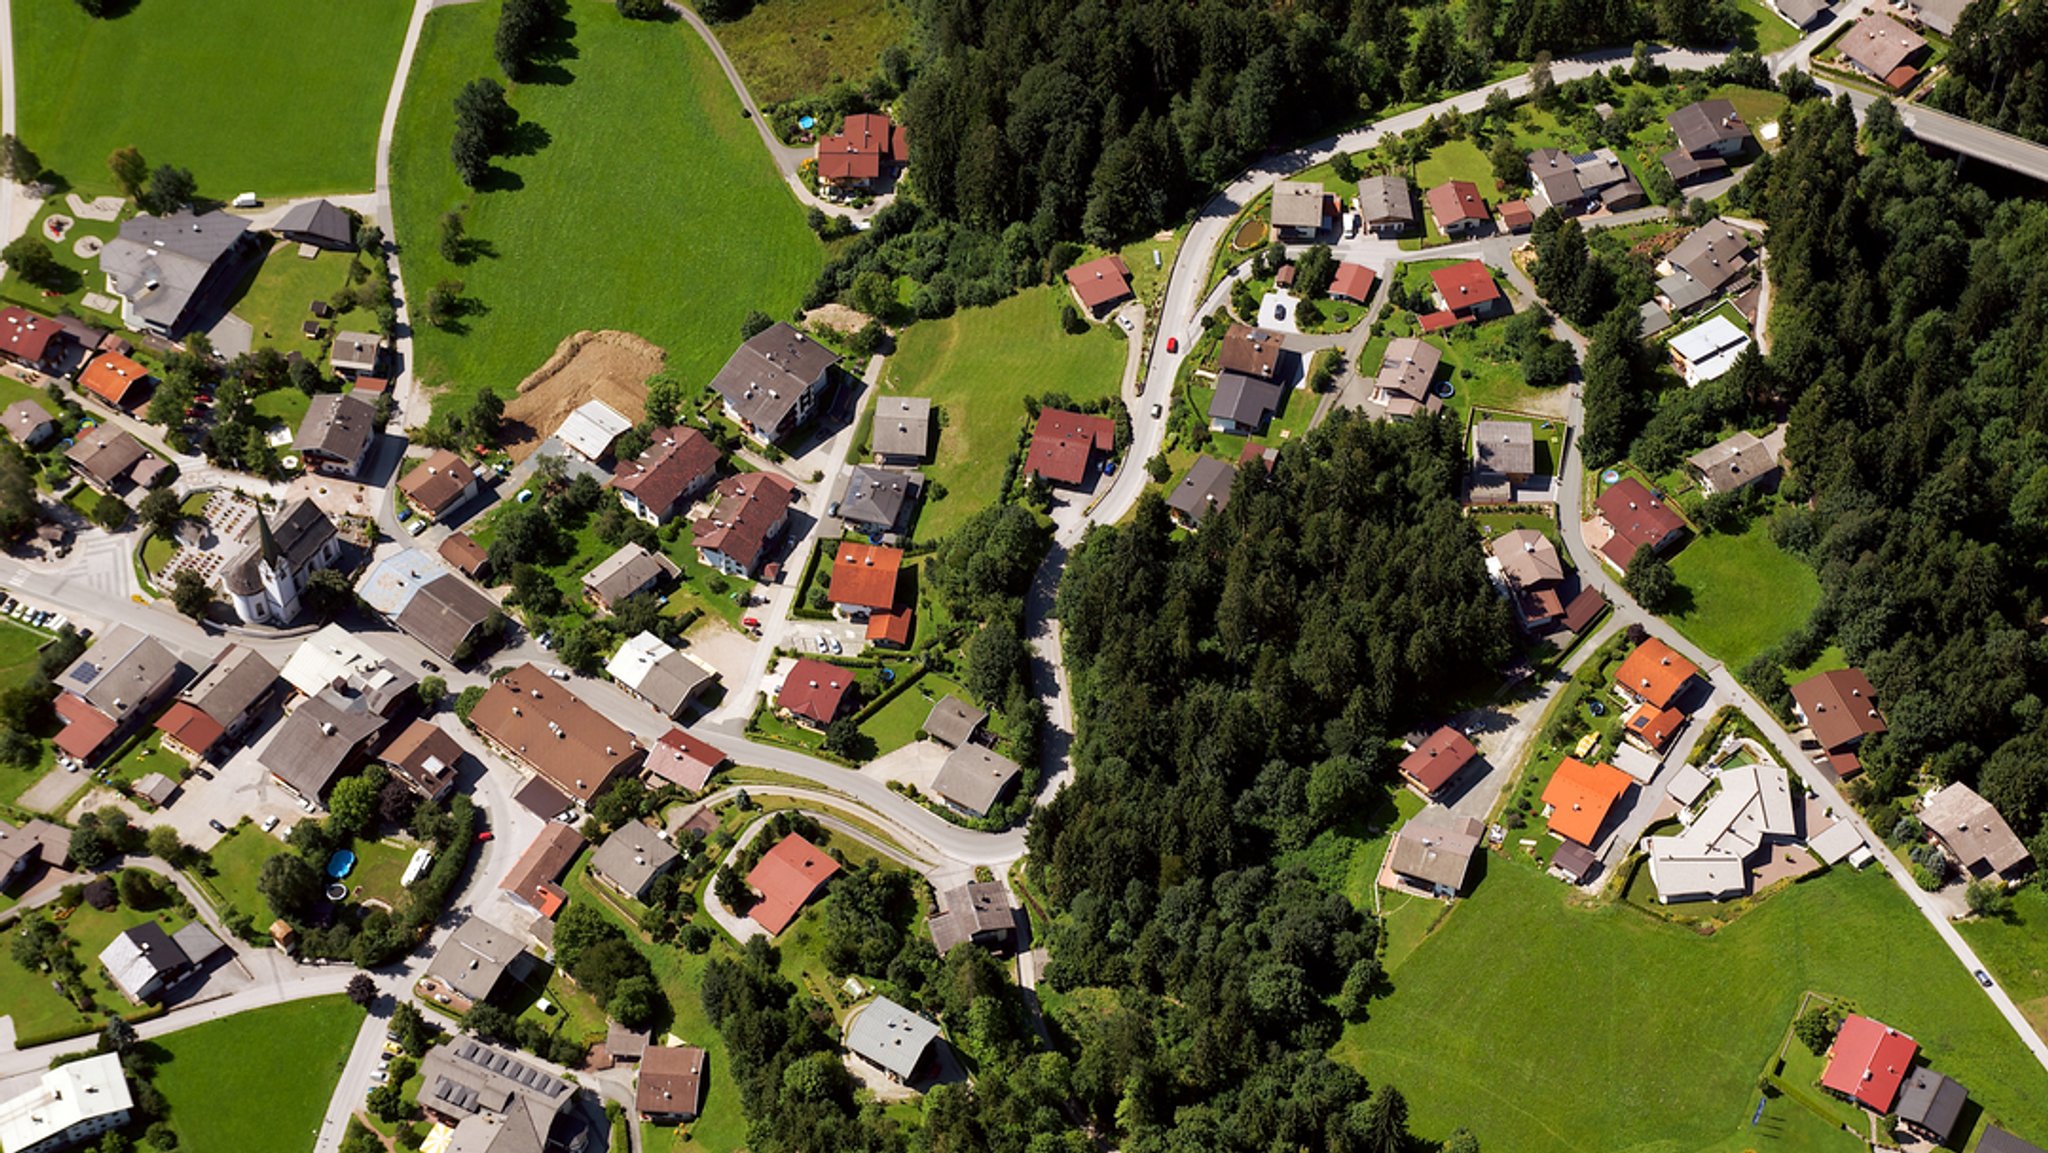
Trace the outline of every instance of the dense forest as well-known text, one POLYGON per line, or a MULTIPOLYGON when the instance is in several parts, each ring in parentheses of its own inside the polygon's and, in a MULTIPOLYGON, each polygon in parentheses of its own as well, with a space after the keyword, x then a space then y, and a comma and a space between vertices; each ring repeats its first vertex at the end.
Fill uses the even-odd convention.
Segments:
POLYGON ((1945 60, 1946 70, 1929 99, 1934 106, 2036 141, 2048 142, 2048 4, 2041 0, 2024 0, 2009 9, 1993 0, 1981 0, 1966 8, 1956 27, 1952 50, 1945 60))
POLYGON ((1877 104, 1860 133, 1844 101, 1805 103, 1793 118, 1757 203, 1769 226, 1769 266, 1774 294, 1772 355, 1745 375, 1790 405, 1788 507, 1773 516, 1774 537, 1814 566, 1825 592, 1809 625, 1743 673, 1750 682, 1784 702, 1782 666, 1802 667, 1833 642, 1873 678, 1892 730, 1867 744, 1862 792, 1870 805, 1904 793, 1923 769, 1939 779, 1973 781, 2024 837, 2040 837, 2048 809, 2048 642, 2042 632, 2048 559, 2048 275, 2038 255, 2048 243, 2048 205, 2030 199, 1999 199, 1906 137, 1890 104, 1877 104))

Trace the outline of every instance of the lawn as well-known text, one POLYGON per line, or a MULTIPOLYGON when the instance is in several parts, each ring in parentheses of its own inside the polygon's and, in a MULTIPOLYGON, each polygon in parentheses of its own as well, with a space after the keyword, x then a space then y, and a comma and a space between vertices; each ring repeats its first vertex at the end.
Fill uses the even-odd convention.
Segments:
POLYGON ((1685 635, 1731 668, 1738 670, 1804 623, 1820 599, 1820 585, 1808 565, 1779 549, 1771 539, 1766 518, 1758 516, 1741 534, 1709 534, 1689 542, 1669 563, 1681 587, 1678 612, 1665 614, 1685 635))
POLYGON ((105 158, 118 147, 137 147, 152 166, 167 163, 192 170, 204 195, 226 199, 247 190, 271 199, 328 191, 367 191, 372 186, 377 132, 412 6, 407 0, 353 0, 344 4, 308 4, 282 0, 203 0, 195 4, 140 3, 113 19, 90 19, 73 0, 23 0, 14 7, 21 137, 49 167, 85 194, 116 192, 105 158))
POLYGON ((313 1142, 364 1016, 363 1011, 336 994, 247 1011, 166 1035, 157 1042, 166 1054, 154 1081, 172 1107, 170 1121, 180 1136, 179 1153, 234 1153, 313 1142))
MULTIPOLYGON (((119 907, 105 912, 80 904, 60 924, 73 943, 73 954, 84 966, 83 979, 96 1005, 92 1012, 82 1014, 69 999, 57 992, 46 975, 27 971, 14 960, 11 948, 0 950, 0 1012, 12 1016, 18 1044, 31 1044, 92 1031, 100 1026, 110 1012, 133 1019, 154 1015, 153 1008, 133 1005, 107 982, 96 958, 119 933, 154 916, 171 933, 187 922, 169 908, 150 915, 119 907)), ((13 945, 12 931, 6 937, 6 944, 13 945)))
MULTIPOLYGON (((1764 0, 1735 0, 1736 12, 1743 25, 1737 36, 1737 43, 1743 50, 1760 55, 1768 55, 1788 48, 1799 41, 1801 33, 1776 14, 1764 0)), ((1762 121, 1751 121, 1752 126, 1762 121)))
MULTIPOLYGON (((0 686, 10 687, 25 681, 36 672, 41 648, 49 639, 48 635, 7 618, 0 618, 0 686)), ((31 786, 54 766, 54 748, 45 741, 39 763, 25 768, 0 763, 0 803, 12 804, 31 786)), ((54 720, 47 730, 38 732, 37 737, 53 736, 56 726, 54 720)))
MULTIPOLYGON (((1918 1039, 1934 1066, 1970 1086, 1972 1098, 2025 1133, 2048 1131, 2048 1080, 1969 977, 1882 871, 1832 873, 1782 891, 1728 927, 1708 937, 1613 904, 1590 908, 1572 902, 1569 890, 1534 869, 1495 865, 1444 925, 1391 971, 1392 993, 1374 1004, 1369 1021, 1349 1027, 1334 1054, 1408 1095, 1414 1129, 1433 1140, 1467 1124, 1485 1145, 1533 1153, 1602 1149, 1669 1150, 1762 1148, 1747 1123, 1758 1101, 1755 1084, 1805 989, 1832 991, 1918 1039)), ((1819 1127, 1792 1122, 1782 1099, 1767 1110, 1790 1133, 1815 1134, 1814 1142, 1779 1143, 1779 1148, 1854 1148, 1818 1142, 1819 1127)))
MULTIPOLYGON (((303 323, 314 319, 309 306, 315 300, 325 300, 344 288, 352 260, 349 254, 323 251, 310 261, 299 256, 296 244, 282 243, 273 248, 231 308, 254 329, 253 344, 257 347, 273 347, 286 354, 297 352, 319 364, 327 353, 327 342, 308 339, 303 333, 303 323)), ((364 312, 318 322, 330 332, 341 330, 374 330, 374 319, 364 312)))
POLYGON ((928 673, 862 722, 859 729, 875 742, 878 756, 907 745, 918 739, 922 726, 935 703, 942 697, 949 694, 971 702, 973 696, 954 680, 936 673, 928 673))
POLYGON ((88 291, 104 292, 104 279, 100 273, 97 255, 88 259, 77 255, 73 247, 82 236, 94 236, 103 242, 115 239, 119 223, 87 220, 75 217, 60 198, 53 198, 39 210, 25 235, 42 241, 66 273, 65 279, 54 288, 48 290, 27 284, 10 268, 0 280, 0 299, 50 316, 68 306, 81 319, 119 327, 119 315, 100 313, 84 307, 82 297, 88 291), (50 241, 42 230, 43 219, 57 212, 74 216, 74 222, 62 241, 50 241))
POLYGON ((910 3, 903 0, 761 0, 741 19, 713 26, 717 38, 740 73, 754 99, 763 106, 798 97, 823 93, 829 87, 842 83, 858 86, 872 73, 883 48, 903 42, 911 26, 910 3))
POLYGON ((209 853, 217 874, 205 880, 226 905, 217 911, 225 918, 230 915, 230 908, 244 913, 260 924, 269 924, 271 908, 256 886, 264 862, 287 848, 277 837, 263 832, 255 825, 241 825, 218 842, 209 853))
POLYGON ((2013 894, 2013 911, 2005 918, 1968 919, 1957 923, 1957 929, 2034 1026, 2037 1032, 2048 1038, 2048 892, 2038 885, 2030 885, 2013 894))
POLYGON ((152 772, 160 773, 174 781, 181 779, 190 764, 184 758, 161 747, 162 732, 152 726, 144 730, 139 740, 133 740, 117 759, 106 766, 110 771, 109 781, 133 785, 144 776, 152 772))
POLYGON ((942 416, 935 461, 924 471, 946 491, 941 499, 928 498, 919 523, 920 538, 935 541, 996 499, 1006 461, 1025 422, 1024 396, 1064 393, 1078 401, 1117 394, 1126 356, 1125 333, 1113 326, 1069 336, 1059 328, 1058 306, 1066 297, 1064 290, 1040 286, 987 308, 964 310, 947 319, 917 323, 905 331, 887 369, 890 390, 930 398, 942 416))
POLYGON ((261 417, 295 430, 305 417, 310 404, 310 396, 291 386, 284 386, 258 394, 252 399, 252 408, 261 417))
POLYGON ((580 329, 621 329, 639 333, 669 351, 669 367, 685 380, 708 381, 739 341, 739 326, 750 309, 787 317, 822 265, 823 253, 708 49, 682 22, 628 22, 607 0, 572 0, 573 50, 548 80, 519 86, 511 93, 527 154, 498 158, 499 172, 481 193, 463 188, 450 160, 450 106, 461 87, 475 77, 498 75, 490 51, 500 4, 491 2, 436 9, 427 19, 398 124, 392 159, 397 235, 406 241, 407 279, 419 287, 457 279, 475 306, 453 329, 418 328, 416 370, 425 380, 466 395, 488 387, 507 395, 565 339, 580 329), (444 261, 437 246, 441 217, 467 204, 466 232, 484 254, 461 268, 444 261))

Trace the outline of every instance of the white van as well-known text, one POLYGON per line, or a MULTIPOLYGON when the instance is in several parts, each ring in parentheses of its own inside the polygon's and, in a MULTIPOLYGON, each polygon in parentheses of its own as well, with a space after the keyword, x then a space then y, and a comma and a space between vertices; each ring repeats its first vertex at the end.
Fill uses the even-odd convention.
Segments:
POLYGON ((231 202, 231 206, 237 208, 253 208, 261 206, 261 201, 254 192, 244 192, 236 196, 231 202))

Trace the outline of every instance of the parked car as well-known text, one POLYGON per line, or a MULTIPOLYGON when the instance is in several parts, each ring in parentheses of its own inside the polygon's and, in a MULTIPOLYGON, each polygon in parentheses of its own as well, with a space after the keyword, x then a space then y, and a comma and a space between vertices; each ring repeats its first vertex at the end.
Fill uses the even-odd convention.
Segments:
POLYGON ((494 831, 486 829, 478 833, 475 838, 478 843, 485 843, 494 840, 494 831))
POLYGON ((551 668, 548 674, 555 679, 566 682, 571 679, 571 674, 566 670, 559 668, 551 668))
POLYGON ((408 505, 400 504, 395 515, 397 520, 401 522, 409 520, 413 514, 412 510, 408 505))
POLYGON ((407 530, 409 534, 414 537, 420 536, 425 530, 427 526, 427 522, 423 519, 414 521, 407 530))
POLYGON ((224 835, 229 831, 218 819, 209 818, 208 825, 215 831, 224 835))
POLYGON ((544 634, 538 638, 537 644, 545 651, 552 651, 553 645, 553 638, 551 634, 544 634))
POLYGON ((1151 406, 1150 414, 1151 418, 1156 420, 1160 418, 1162 414, 1162 406, 1156 403, 1151 406))
POLYGON ((817 644, 818 650, 822 653, 830 651, 829 639, 821 634, 817 639, 817 644))
POLYGON ((843 647, 841 641, 835 637, 830 640, 830 648, 832 653, 838 655, 843 653, 843 647))
POLYGON ((441 666, 430 660, 422 658, 420 662, 421 666, 428 671, 437 673, 443 671, 441 666))
POLYGON ((279 824, 279 818, 275 815, 269 815, 261 824, 262 831, 269 833, 279 824))
POLYGON ((755 617, 750 616, 743 618, 742 623, 743 627, 757 629, 761 627, 761 621, 755 617))

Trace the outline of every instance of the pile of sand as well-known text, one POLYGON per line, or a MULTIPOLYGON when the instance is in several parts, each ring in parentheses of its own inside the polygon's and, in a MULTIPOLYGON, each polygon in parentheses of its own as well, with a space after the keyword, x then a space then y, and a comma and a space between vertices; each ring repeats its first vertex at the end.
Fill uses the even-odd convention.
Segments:
POLYGON ((662 368, 666 351, 635 334, 610 330, 598 332, 582 331, 564 340, 548 360, 519 384, 519 394, 506 405, 502 441, 515 462, 526 459, 579 405, 599 399, 637 424, 645 415, 646 380, 662 368))

